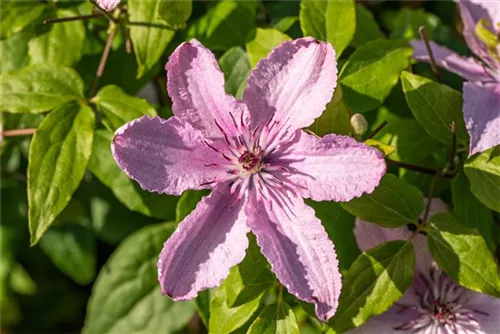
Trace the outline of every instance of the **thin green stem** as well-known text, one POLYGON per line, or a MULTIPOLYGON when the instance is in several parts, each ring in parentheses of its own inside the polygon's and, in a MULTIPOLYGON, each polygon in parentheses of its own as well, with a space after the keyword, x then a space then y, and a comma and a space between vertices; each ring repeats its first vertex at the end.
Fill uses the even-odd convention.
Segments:
POLYGON ((432 70, 434 75, 437 81, 438 80, 439 82, 439 72, 435 58, 432 49, 431 49, 429 40, 427 35, 423 26, 422 25, 419 29, 419 33, 421 38, 425 45, 427 53, 428 53, 432 70))
POLYGON ((84 20, 101 17, 104 15, 101 13, 95 13, 97 14, 85 15, 75 16, 71 17, 57 18, 53 18, 47 19, 43 21, 43 24, 51 24, 67 22, 72 21, 84 20))
POLYGON ((102 77, 109 55, 114 37, 116 32, 116 28, 114 27, 113 27, 110 32, 104 48, 98 68, 96 73, 96 77, 94 81, 91 89, 89 94, 89 98, 92 98, 95 94, 97 90, 100 78, 102 77))
POLYGON ((368 139, 370 139, 376 136, 388 123, 388 122, 389 121, 385 120, 367 136, 365 140, 368 139))

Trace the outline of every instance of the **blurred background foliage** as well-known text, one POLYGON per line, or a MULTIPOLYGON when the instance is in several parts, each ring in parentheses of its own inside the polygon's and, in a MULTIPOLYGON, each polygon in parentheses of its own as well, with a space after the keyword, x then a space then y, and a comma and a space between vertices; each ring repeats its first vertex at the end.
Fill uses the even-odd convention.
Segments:
MULTIPOLYGON (((257 315, 256 310, 275 303, 280 287, 253 243, 244 263, 233 270, 224 287, 200 295, 196 301, 174 303, 159 293, 155 263, 163 242, 202 196, 190 191, 179 198, 147 193, 120 171, 114 162, 109 149, 114 130, 126 122, 145 114, 171 116, 171 101, 166 94, 164 65, 170 53, 183 41, 196 38, 214 51, 225 74, 227 92, 241 98, 247 77, 256 62, 282 41, 308 34, 323 39, 335 38, 340 71, 345 64, 343 81, 327 111, 310 129, 318 133, 351 134, 349 119, 353 112, 363 112, 372 130, 384 121, 390 122, 374 139, 397 148, 391 159, 436 168, 447 163, 447 146, 426 132, 413 116, 398 78, 402 70, 408 69, 411 50, 400 48, 407 40, 419 38, 418 28, 423 25, 430 38, 465 55, 469 52, 460 34, 461 24, 454 1, 358 1, 351 17, 346 16, 338 29, 352 29, 352 38, 346 41, 327 35, 334 30, 322 28, 317 16, 308 22, 302 17, 320 14, 322 3, 313 9, 297 1, 185 1, 173 6, 161 4, 152 14, 150 2, 131 1, 121 3, 121 10, 111 15, 124 15, 129 23, 118 26, 107 63, 95 95, 92 90, 110 27, 108 17, 43 25, 43 20, 91 14, 95 9, 89 1, 1 1, 0 69, 4 79, 28 66, 67 66, 75 69, 83 85, 82 96, 89 96, 88 103, 98 116, 87 167, 69 201, 34 246, 30 247, 27 177, 30 136, 4 137, 1 146, 1 333, 75 333, 112 333, 203 332, 207 326, 217 326, 222 332, 236 330, 243 333, 257 315), (346 60, 361 62, 393 50, 403 53, 391 65, 392 71, 386 68, 373 69, 373 75, 393 77, 393 84, 380 83, 380 95, 360 100, 351 84, 349 71, 356 72, 346 60), (247 292, 239 280, 252 280, 254 289, 247 292), (127 53, 127 34, 133 42, 133 52, 127 53), (162 27, 145 27, 134 23, 154 23, 162 27), (259 268, 253 274, 249 268, 259 268)), ((359 254, 352 231, 355 218, 338 203, 311 203, 336 245, 342 271, 347 270, 359 254)), ((2 108, 2 130, 37 128, 48 115, 41 113, 26 113, 2 108)), ((313 333, 324 330, 324 326, 308 315, 312 309, 285 293, 284 299, 293 309, 302 333, 313 333)), ((479 229, 494 251, 498 242, 492 226, 499 217, 476 200, 482 226, 469 225, 479 229)), ((454 181, 444 177, 438 181, 434 195, 452 204, 452 191, 463 192, 469 182, 462 172, 454 181)), ((389 171, 426 194, 433 176, 389 165, 389 171)), ((441 83, 461 91, 462 78, 442 70, 441 83)), ((413 64, 413 72, 432 79, 432 72, 427 64, 413 64)), ((469 190, 465 202, 475 199, 469 190)), ((279 311, 286 318, 288 305, 279 311)), ((42 112, 52 108, 40 107, 42 112)))

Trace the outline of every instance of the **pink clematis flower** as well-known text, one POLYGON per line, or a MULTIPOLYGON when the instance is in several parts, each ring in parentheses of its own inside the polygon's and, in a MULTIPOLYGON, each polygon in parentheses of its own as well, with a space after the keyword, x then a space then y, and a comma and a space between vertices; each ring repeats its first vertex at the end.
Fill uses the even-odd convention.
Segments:
POLYGON ((100 8, 101 8, 107 11, 110 11, 114 9, 119 5, 120 1, 121 0, 96 0, 96 2, 100 8))
POLYGON ((283 43, 257 64, 249 78, 242 102, 224 92, 224 77, 213 54, 196 40, 181 44, 170 57, 166 67, 168 78, 168 93, 172 99, 174 116, 167 120, 145 117, 132 121, 117 130, 112 149, 118 165, 144 188, 150 191, 179 195, 186 189, 212 189, 211 194, 205 197, 165 243, 158 262, 158 271, 162 292, 175 300, 193 299, 201 290, 218 286, 228 275, 231 267, 243 260, 248 245, 247 234, 251 229, 278 279, 293 294, 303 301, 314 303, 318 317, 324 321, 335 313, 341 286, 341 280, 334 246, 314 212, 302 199, 346 201, 374 190, 385 171, 385 162, 380 152, 345 136, 328 135, 321 138, 301 130, 319 117, 332 97, 337 78, 335 53, 331 45, 311 38, 305 38, 283 43))
MULTIPOLYGON (((427 247, 427 241, 425 235, 419 234, 412 240, 416 253, 416 266, 413 283, 399 301, 384 313, 371 319, 365 325, 347 332, 351 334, 376 334, 409 333, 470 334, 496 334, 500 325, 497 316, 500 312, 500 300, 481 293, 474 292, 460 286, 456 283, 437 267, 427 247)), ((358 245, 363 252, 382 243, 394 240, 408 240, 412 233, 405 227, 394 229, 384 228, 378 225, 357 219, 355 227, 355 234, 358 245)), ((448 211, 446 206, 439 198, 434 198, 431 204, 430 215, 448 211)))
MULTIPOLYGON (((447 48, 430 42, 434 57, 438 65, 449 71, 458 74, 468 81, 463 85, 464 103, 463 111, 466 126, 470 136, 470 144, 469 155, 481 152, 500 144, 500 1, 470 0, 459 0, 459 8, 463 23, 463 35, 471 51, 476 55, 477 59, 460 56, 447 48), (497 46, 490 46, 475 33, 478 24, 489 30, 492 36, 497 36, 497 46)), ((413 57, 419 60, 429 62, 429 58, 423 41, 412 41, 411 43, 414 48, 413 57)))

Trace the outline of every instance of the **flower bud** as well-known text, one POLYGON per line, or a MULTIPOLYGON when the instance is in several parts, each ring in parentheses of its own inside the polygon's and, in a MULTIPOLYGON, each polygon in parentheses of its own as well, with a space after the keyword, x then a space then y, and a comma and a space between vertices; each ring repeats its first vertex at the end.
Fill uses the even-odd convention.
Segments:
POLYGON ((355 135, 359 136, 364 134, 367 130, 368 128, 368 124, 365 118, 361 114, 357 113, 351 117, 350 122, 350 123, 355 135))

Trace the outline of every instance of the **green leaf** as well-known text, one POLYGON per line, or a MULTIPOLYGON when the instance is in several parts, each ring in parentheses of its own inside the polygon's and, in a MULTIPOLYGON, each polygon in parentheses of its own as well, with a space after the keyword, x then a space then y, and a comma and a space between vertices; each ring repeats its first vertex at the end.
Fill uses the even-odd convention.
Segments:
POLYGON ((442 143, 449 145, 452 139, 451 124, 455 122, 457 129, 457 139, 462 143, 467 143, 468 137, 465 127, 462 112, 462 97, 460 93, 445 85, 440 84, 429 79, 415 75, 409 72, 402 72, 401 77, 403 88, 407 102, 414 116, 419 123, 429 135, 442 143))
POLYGON ((355 222, 355 217, 350 214, 341 207, 340 203, 332 202, 315 202, 311 200, 306 200, 307 204, 315 210, 315 215, 320 219, 328 234, 328 235, 335 245, 335 249, 339 260, 339 266, 341 270, 347 270, 355 260, 360 253, 359 249, 357 245, 353 231, 355 222))
POLYGON ((400 119, 396 120, 390 121, 388 124, 375 138, 389 145, 393 145, 396 149, 394 153, 390 157, 392 160, 401 161, 412 164, 418 164, 432 153, 439 144, 436 140, 429 136, 419 124, 414 119, 400 119))
POLYGON ((413 50, 403 41, 392 41, 383 39, 379 39, 365 44, 357 49, 350 57, 340 73, 340 81, 344 90, 344 98, 348 106, 355 112, 365 112, 373 109, 382 104, 398 81, 400 72, 409 66, 409 60, 413 50))
POLYGON ((19 294, 26 295, 34 295, 37 290, 37 285, 28 273, 19 262, 14 262, 10 271, 10 283, 12 290, 19 294))
POLYGON ((377 140, 369 138, 370 139, 365 140, 364 143, 365 144, 372 147, 376 148, 384 154, 384 156, 388 156, 394 153, 396 150, 395 146, 390 144, 385 144, 377 140))
POLYGON ((308 128, 318 135, 321 136, 331 133, 346 135, 350 134, 352 130, 350 122, 351 113, 343 98, 343 92, 342 88, 339 84, 335 90, 332 100, 327 104, 326 109, 319 118, 317 118, 313 124, 308 128))
POLYGON ((199 191, 188 190, 183 193, 179 199, 176 208, 176 223, 180 222, 193 211, 196 207, 198 203, 204 196, 208 194, 208 191, 203 190, 199 191))
POLYGON ((83 83, 78 74, 73 70, 69 68, 38 65, 24 68, 20 70, 6 74, 1 75, 1 85, 2 99, 0 99, 0 108, 3 113, 5 111, 15 113, 38 113, 48 111, 67 102, 75 100, 79 100, 83 99, 83 83))
POLYGON ((173 333, 182 329, 190 320, 195 310, 194 302, 175 302, 161 294, 160 287, 157 278, 157 270, 156 263, 164 242, 169 238, 174 229, 174 224, 161 224, 148 226, 136 232, 121 243, 103 267, 94 285, 88 306, 83 333, 88 334, 98 333, 102 334, 111 333, 173 333))
POLYGON ((289 36, 276 29, 267 29, 257 28, 251 35, 250 40, 246 44, 246 48, 251 69, 255 66, 259 60, 267 56, 271 50, 279 45, 283 42, 291 39, 289 36))
POLYGON ((0 40, 0 48, 1 52, 0 63, 0 72, 3 73, 10 72, 21 68, 29 64, 28 47, 28 42, 33 36, 32 32, 23 31, 14 34, 7 39, 0 40))
POLYGON ((281 18, 276 22, 272 25, 272 28, 280 31, 284 33, 286 33, 295 23, 299 21, 299 17, 295 16, 286 16, 288 17, 283 17, 281 18))
POLYGON ((354 35, 356 28, 356 13, 354 1, 350 0, 339 1, 332 0, 328 1, 301 1, 299 14, 300 18, 301 28, 304 36, 312 36, 321 40, 330 42, 335 49, 337 58, 339 58, 343 51, 350 43, 354 35))
POLYGON ((165 25, 162 19, 157 18, 156 14, 162 1, 154 1, 128 0, 130 23, 129 21, 130 35, 134 49, 138 66, 137 78, 141 77, 156 65, 175 33, 173 30, 151 26, 137 25, 134 23, 165 25))
POLYGON ((393 228, 417 221, 420 214, 423 210, 423 197, 421 192, 416 188, 406 183, 406 182, 391 174, 386 174, 382 179, 379 186, 370 194, 366 194, 347 203, 341 203, 342 207, 350 213, 366 221, 376 223, 383 226, 393 228))
POLYGON ((191 15, 192 11, 192 0, 167 0, 165 1, 161 1, 157 8, 158 12, 157 14, 159 18, 163 20, 168 25, 176 29, 184 29, 186 26, 186 22, 191 15))
POLYGON ((76 282, 83 285, 89 284, 94 278, 96 271, 96 239, 91 231, 82 226, 74 224, 67 224, 60 226, 56 226, 48 230, 40 241, 40 246, 45 253, 52 261, 56 267, 69 276, 76 282))
POLYGON ((118 200, 131 210, 141 213, 145 215, 161 219, 169 220, 175 218, 175 208, 176 198, 168 195, 163 195, 142 190, 138 184, 127 176, 117 165, 112 156, 111 150, 112 134, 105 130, 97 130, 96 133, 91 156, 89 161, 88 168, 101 182, 111 189, 118 200))
MULTIPOLYGON (((29 55, 31 60, 31 64, 43 64, 72 66, 76 64, 81 58, 83 51, 83 45, 85 38, 85 29, 83 21, 72 21, 62 23, 52 24, 49 31, 34 38, 29 41, 29 55)), ((56 18, 70 17, 78 15, 74 12, 69 10, 57 10, 56 18)))
POLYGON ((472 192, 480 202, 489 208, 498 212, 500 212, 500 156, 494 148, 475 155, 464 164, 464 171, 470 183, 472 192))
POLYGON ((293 311, 285 302, 282 301, 275 304, 268 305, 258 316, 256 320, 252 324, 246 334, 274 334, 272 333, 281 334, 299 334, 300 332, 298 325, 297 320, 293 311))
POLYGON ((400 10, 394 19, 393 24, 393 28, 391 34, 391 38, 396 39, 404 39, 408 40, 415 39, 420 39, 419 28, 423 26, 428 37, 431 41, 433 38, 435 29, 436 29, 440 21, 438 17, 432 14, 426 12, 422 9, 412 9, 405 7, 401 10, 400 10))
POLYGON ((221 69, 224 73, 225 79, 225 92, 232 95, 237 98, 241 98, 247 83, 247 79, 251 71, 251 68, 248 56, 242 48, 238 47, 233 47, 225 52, 218 60, 221 69))
POLYGON ((493 234, 494 232, 494 224, 492 212, 479 201, 476 198, 471 191, 470 184, 464 173, 460 172, 453 180, 451 184, 451 189, 453 201, 454 213, 455 216, 461 223, 470 228, 477 228, 487 242, 492 250, 494 246, 493 234))
POLYGON ((334 317, 330 320, 329 324, 338 334, 355 327, 359 327, 372 317, 383 313, 395 302, 401 298, 412 281, 415 264, 415 255, 412 243, 408 241, 392 241, 380 245, 365 252, 360 255, 343 277, 343 286, 339 301, 339 306, 334 317))
POLYGON ((350 44, 355 47, 359 47, 371 41, 382 38, 386 37, 384 33, 381 30, 373 15, 370 10, 363 5, 357 3, 355 8, 356 22, 356 30, 353 38, 350 44))
POLYGON ((207 47, 213 50, 226 50, 234 46, 242 45, 250 31, 257 27, 255 20, 256 6, 257 2, 253 1, 242 1, 224 0, 219 2, 214 6, 194 24, 189 27, 188 34, 188 38, 196 38, 207 47))
POLYGON ((208 328, 210 316, 210 290, 205 290, 200 292, 199 292, 198 296, 195 298, 195 302, 198 310, 198 313, 204 325, 208 328))
POLYGON ((273 273, 271 272, 267 261, 261 253, 253 235, 250 238, 250 244, 243 261, 239 264, 231 269, 230 274, 224 283, 225 286, 231 288, 226 289, 226 302, 229 307, 239 306, 247 303, 259 296, 275 285, 276 281, 273 273))
POLYGON ((491 295, 495 297, 500 297, 500 279, 498 275, 498 267, 483 238, 473 229, 469 229, 462 225, 449 213, 441 213, 435 215, 430 218, 430 225, 428 229, 428 245, 431 253, 438 264, 447 274, 461 285, 471 290, 491 295))
MULTIPOLYGON (((240 328, 248 322, 259 308, 262 300, 265 293, 265 289, 256 289, 255 292, 261 291, 260 294, 252 294, 243 295, 244 299, 240 299, 237 304, 231 307, 230 301, 235 301, 245 290, 241 283, 243 279, 238 267, 233 267, 227 279, 217 288, 213 291, 210 303, 210 316, 208 329, 210 333, 230 333, 240 328), (239 301, 244 301, 244 303, 239 303, 239 301)), ((256 280, 257 286, 263 285, 258 276, 251 273, 249 268, 245 269, 248 274, 251 281, 256 280)), ((249 249, 248 254, 252 254, 250 260, 245 259, 246 263, 253 262, 255 253, 249 249)), ((253 291, 246 289, 250 293, 253 291)), ((262 269, 257 271, 262 272, 262 269)))
POLYGON ((41 123, 32 139, 29 155, 28 173, 29 225, 31 237, 31 245, 36 244, 55 219, 63 210, 68 203, 83 177, 91 153, 95 121, 93 111, 87 106, 82 106, 76 103, 69 103, 58 108, 48 115, 41 123))
POLYGON ((47 7, 44 3, 36 1, 4 1, 2 4, 2 18, 0 22, 0 38, 3 39, 8 37, 17 32, 19 32, 29 25, 35 22, 42 14, 47 7))
POLYGON ((102 88, 92 100, 96 104, 98 109, 103 115, 102 122, 109 130, 113 132, 121 126, 126 123, 142 116, 147 115, 153 117, 157 115, 155 109, 144 99, 143 99, 129 95, 119 87, 114 85, 109 85, 102 88))

